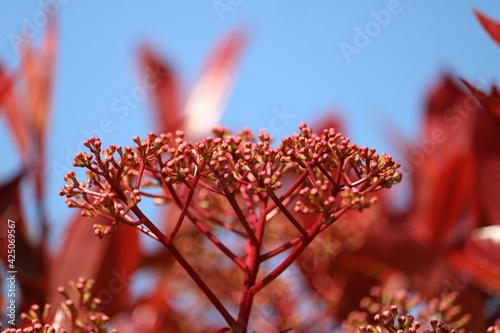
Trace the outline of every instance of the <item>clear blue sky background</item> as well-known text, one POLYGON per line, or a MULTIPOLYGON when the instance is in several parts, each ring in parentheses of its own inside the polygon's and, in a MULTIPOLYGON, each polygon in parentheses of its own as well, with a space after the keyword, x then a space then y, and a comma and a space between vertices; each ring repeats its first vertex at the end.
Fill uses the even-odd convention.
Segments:
MULTIPOLYGON (((251 27, 252 37, 241 59, 239 74, 221 123, 232 128, 250 127, 255 130, 269 126, 275 110, 285 110, 295 116, 276 137, 287 135, 296 130, 300 121, 312 122, 325 111, 335 109, 345 118, 346 131, 356 143, 396 154, 395 145, 388 141, 389 126, 394 126, 409 138, 417 138, 421 115, 423 97, 442 72, 450 71, 473 82, 479 77, 500 78, 499 49, 488 37, 472 14, 472 8, 476 8, 490 16, 500 19, 500 3, 495 1, 431 1, 399 0, 398 11, 358 54, 353 54, 349 63, 340 48, 341 43, 355 44, 356 28, 363 30, 374 18, 372 11, 386 10, 395 1, 381 0, 374 1, 220 0, 232 8, 219 16, 215 6, 218 1, 105 1, 52 0, 59 10, 60 43, 54 99, 54 117, 51 128, 49 161, 65 164, 68 151, 78 151, 80 143, 90 135, 84 132, 97 128, 101 119, 110 118, 117 127, 103 138, 104 143, 130 144, 134 135, 143 135, 153 129, 147 101, 140 103, 127 118, 121 120, 111 109, 111 103, 122 94, 129 94, 138 81, 139 73, 137 59, 138 46, 147 41, 154 45, 175 64, 186 92, 193 83, 211 47, 224 35, 237 26, 251 27)), ((18 33, 26 21, 32 22, 42 8, 39 1, 5 0, 0 6, 0 61, 11 68, 18 64, 17 55, 8 37, 10 33, 18 33)), ((49 169, 49 187, 47 197, 52 223, 64 221, 70 212, 56 192, 63 184, 62 175, 49 169)), ((17 163, 3 120, 0 126, 0 150, 4 156, 0 174, 0 180, 4 180, 14 173, 17 163)), ((38 42, 44 33, 42 27, 35 32, 34 40, 38 42)))

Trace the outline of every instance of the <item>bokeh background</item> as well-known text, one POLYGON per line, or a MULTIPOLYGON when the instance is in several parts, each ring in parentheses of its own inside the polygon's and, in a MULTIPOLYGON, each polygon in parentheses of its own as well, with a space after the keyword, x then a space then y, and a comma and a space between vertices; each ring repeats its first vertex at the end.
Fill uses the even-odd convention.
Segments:
MULTIPOLYGON (((12 36, 31 25, 35 43, 43 37, 45 25, 39 18, 45 3, 58 12, 59 47, 49 143, 49 162, 68 166, 69 156, 82 149, 82 142, 95 132, 103 118, 111 119, 113 130, 101 136, 104 143, 129 144, 133 136, 146 134, 154 127, 147 98, 138 102, 127 117, 120 119, 112 106, 114 101, 131 92, 140 80, 141 70, 138 60, 138 48, 147 42, 173 63, 186 93, 196 80, 207 56, 218 40, 236 28, 245 28, 249 33, 249 41, 239 61, 238 73, 224 113, 220 121, 224 125, 236 129, 243 127, 270 129, 276 138, 293 133, 301 121, 312 123, 326 113, 332 113, 344 119, 344 130, 359 145, 369 145, 398 156, 394 133, 402 134, 411 141, 418 137, 423 98, 443 72, 451 72, 473 83, 500 78, 499 49, 489 38, 473 15, 473 7, 496 18, 500 15, 500 3, 489 1, 436 2, 432 1, 390 0, 357 2, 337 1, 258 1, 238 0, 122 2, 113 0, 104 2, 67 0, 15 1, 2 1, 0 13, 0 62, 9 68, 15 68, 20 60, 12 36), (348 44, 356 48, 358 29, 365 31, 380 10, 397 9, 386 22, 373 32, 368 44, 358 48, 358 52, 347 56, 341 47, 348 44), (270 128, 277 111, 292 115, 278 128, 270 128)), ((66 220, 70 213, 56 191, 63 185, 63 171, 49 167, 47 197, 50 221, 55 224, 66 220)), ((6 179, 15 172, 19 164, 13 143, 3 120, 0 124, 0 150, 3 156, 0 177, 6 179)))
MULTIPOLYGON (((3 69, 21 77, 27 73, 19 72, 18 35, 28 33, 27 42, 40 44, 48 27, 47 15, 57 16, 58 45, 52 116, 47 143, 48 155, 38 154, 47 167, 45 195, 33 194, 43 170, 35 165, 37 158, 29 159, 31 174, 24 174, 4 113, 0 113, 0 183, 4 184, 17 174, 22 174, 23 196, 29 230, 32 240, 43 239, 40 222, 47 220, 43 211, 36 212, 38 199, 46 201, 53 258, 45 263, 46 253, 29 245, 19 232, 20 262, 37 273, 19 274, 24 303, 38 302, 37 297, 53 299, 46 291, 73 277, 71 268, 82 268, 80 257, 88 261, 90 248, 97 251, 91 266, 98 280, 97 293, 109 292, 116 270, 128 269, 134 276, 131 289, 135 301, 142 296, 157 296, 176 310, 184 310, 202 322, 190 308, 201 300, 174 283, 177 294, 157 292, 165 281, 186 281, 168 273, 171 261, 159 260, 164 266, 137 268, 137 261, 155 258, 156 252, 140 253, 136 233, 115 244, 101 242, 90 233, 90 226, 74 223, 70 232, 66 225, 77 212, 69 210, 57 193, 75 153, 84 149, 82 142, 90 136, 100 136, 104 144, 129 145, 136 134, 142 136, 159 126, 154 120, 154 108, 146 96, 133 97, 144 77, 145 63, 139 61, 140 50, 147 44, 172 65, 180 85, 182 104, 188 99, 208 59, 222 39, 235 31, 245 31, 248 38, 238 63, 232 89, 219 122, 235 130, 246 127, 256 130, 267 128, 276 139, 292 133, 303 120, 320 127, 325 120, 338 120, 342 131, 360 145, 373 146, 403 162, 404 180, 372 212, 372 225, 364 215, 362 223, 357 225, 355 216, 334 238, 356 243, 356 238, 367 237, 361 247, 319 257, 322 247, 310 248, 287 273, 284 279, 291 285, 310 288, 299 289, 299 293, 315 290, 314 297, 282 293, 287 297, 301 299, 298 309, 306 317, 325 305, 332 287, 345 292, 338 295, 339 319, 358 306, 359 300, 374 283, 408 283, 408 290, 418 290, 430 298, 447 289, 459 292, 462 305, 468 306, 478 326, 486 324, 481 315, 498 313, 498 270, 497 250, 482 251, 497 265, 485 265, 490 275, 481 275, 484 267, 476 267, 475 251, 487 248, 498 234, 497 191, 491 184, 497 182, 496 155, 485 154, 496 144, 497 119, 492 117, 492 109, 472 117, 462 113, 460 130, 448 133, 453 139, 425 154, 426 163, 411 176, 405 164, 410 149, 402 149, 405 143, 415 151, 423 147, 420 129, 456 128, 444 117, 450 105, 464 104, 464 96, 451 80, 439 83, 441 77, 463 78, 479 89, 487 87, 500 76, 497 60, 500 51, 473 15, 474 8, 493 18, 500 18, 500 4, 489 1, 446 2, 398 0, 351 2, 281 0, 272 2, 239 0, 136 2, 55 0, 25 2, 3 1, 0 7, 0 62, 3 69), (388 269, 371 281, 363 267, 349 267, 352 254, 388 263, 388 269), (479 138, 461 140, 469 130, 479 132, 479 138), (124 117, 121 108, 131 96, 133 101, 124 117), (427 104, 429 95, 438 98, 431 111, 427 104), (385 207, 394 208, 393 202, 401 204, 399 211, 384 211, 385 207), (472 227, 480 229, 486 239, 478 239, 472 227), (425 109, 433 112, 422 126, 425 109), (401 274, 389 271, 393 264, 401 274), (124 256, 122 251, 129 251, 134 255, 124 256), (352 277, 343 281, 343 273, 352 277)), ((126 292, 111 295, 111 314, 120 313, 130 300, 126 292)), ((288 300, 270 293, 262 296, 274 309, 290 307, 288 300)), ((199 311, 217 327, 219 317, 201 307, 199 311)), ((2 203, 12 204, 18 196, 17 192, 6 196, 4 186, 2 203)), ((193 258, 210 257, 210 252, 192 252, 193 258)), ((330 323, 311 317, 321 327, 330 323)), ((27 100, 30 93, 18 95, 27 100)))

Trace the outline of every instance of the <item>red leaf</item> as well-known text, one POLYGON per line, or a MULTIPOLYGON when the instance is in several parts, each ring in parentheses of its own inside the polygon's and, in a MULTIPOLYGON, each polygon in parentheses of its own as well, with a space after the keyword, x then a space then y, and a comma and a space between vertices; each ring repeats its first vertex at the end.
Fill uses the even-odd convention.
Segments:
MULTIPOLYGON (((474 169, 472 150, 472 134, 480 108, 475 100, 463 91, 450 76, 444 76, 430 94, 427 103, 424 136, 416 140, 414 145, 407 150, 406 157, 403 167, 412 171, 413 195, 411 213, 411 222, 414 228, 414 236, 418 239, 429 244, 435 244, 439 243, 445 247, 458 240, 464 234, 459 234, 457 230, 465 230, 462 225, 458 225, 464 215, 467 223, 472 223, 469 217, 471 213, 473 180, 471 175, 474 169)), ((465 228, 470 230, 471 226, 465 228)))
POLYGON ((500 23, 496 22, 489 18, 484 15, 478 11, 474 9, 474 13, 483 27, 488 33, 493 40, 499 45, 500 45, 500 23))
POLYGON ((176 131, 182 129, 183 125, 183 119, 179 107, 179 98, 180 94, 178 84, 178 80, 174 71, 173 66, 159 56, 149 46, 143 46, 140 51, 140 63, 145 67, 143 81, 145 88, 151 88, 155 114, 156 117, 155 122, 158 131, 163 133, 176 131))
POLYGON ((399 226, 389 225, 380 222, 370 229, 366 241, 360 249, 353 252, 348 249, 341 252, 335 259, 328 263, 331 277, 335 279, 344 275, 346 287, 340 286, 344 293, 343 298, 348 298, 342 302, 350 303, 349 299, 355 295, 360 296, 357 292, 355 285, 351 280, 365 281, 364 286, 369 289, 367 278, 374 284, 384 285, 389 282, 401 288, 414 289, 429 297, 439 296, 443 289, 443 282, 452 278, 455 274, 443 264, 443 252, 437 248, 415 240, 413 228, 400 224, 399 226))
POLYGON ((51 19, 49 21, 47 32, 41 46, 41 51, 38 55, 32 44, 25 45, 22 49, 21 73, 26 80, 27 91, 28 93, 27 100, 29 104, 27 107, 31 114, 31 125, 37 140, 38 148, 44 145, 44 141, 47 125, 50 119, 50 105, 54 67, 56 58, 56 47, 57 41, 55 24, 51 19))
POLYGON ((29 157, 30 153, 28 138, 28 126, 25 115, 19 108, 14 89, 15 84, 14 82, 14 78, 8 75, 4 69, 0 65, 0 109, 5 109, 9 130, 13 138, 15 138, 15 142, 22 159, 25 160, 29 157))
MULTIPOLYGON (((436 136, 435 131, 440 128, 448 138, 453 137, 452 140, 445 140, 445 142, 440 142, 435 148, 440 148, 444 151, 448 150, 449 145, 456 145, 456 139, 459 139, 472 128, 473 121, 471 120, 478 108, 474 100, 470 98, 466 92, 460 87, 455 79, 449 75, 444 75, 431 90, 426 101, 425 126, 425 130, 424 134, 426 138, 435 141, 436 136)), ((463 140, 458 143, 463 145, 463 140)))
POLYGON ((237 30, 225 38, 215 47, 182 110, 179 101, 181 96, 177 77, 171 64, 164 60, 148 46, 143 46, 140 52, 140 63, 145 67, 143 85, 152 85, 154 110, 156 115, 156 123, 160 132, 168 132, 184 129, 193 139, 198 139, 208 135, 210 131, 217 123, 222 113, 235 75, 236 63, 243 48, 246 43, 246 35, 242 31, 237 30))
POLYGON ((20 174, 7 183, 0 187, 0 221, 0 234, 6 236, 0 238, 0 248, 1 252, 0 257, 4 264, 7 270, 16 270, 18 273, 16 277, 20 287, 21 293, 23 296, 19 305, 23 309, 28 308, 32 303, 43 304, 46 300, 46 283, 43 275, 46 270, 47 259, 44 244, 34 244, 28 236, 28 227, 22 209, 20 188, 21 182, 25 174, 21 172, 20 174), (14 230, 15 240, 16 259, 13 264, 14 268, 10 268, 7 253, 7 235, 9 230, 14 230))
POLYGON ((59 256, 55 258, 51 268, 50 287, 49 289, 52 293, 50 301, 57 302, 61 300, 59 295, 55 291, 59 285, 65 285, 70 280, 75 280, 79 277, 95 279, 94 295, 101 299, 106 314, 112 315, 122 310, 128 306, 129 299, 128 284, 131 276, 139 266, 141 259, 138 232, 131 227, 121 226, 110 235, 100 239, 94 235, 92 228, 93 223, 108 224, 109 221, 99 218, 84 218, 77 214, 68 227, 66 238, 59 252, 59 256))
POLYGON ((237 62, 242 51, 247 42, 247 34, 241 30, 236 30, 229 35, 216 45, 210 56, 189 96, 184 109, 185 121, 185 131, 194 139, 200 139, 209 134, 211 130, 218 122, 224 110, 225 104, 230 92, 235 75, 237 66, 237 62))
POLYGON ((30 127, 36 136, 38 148, 44 145, 44 140, 46 129, 51 117, 50 112, 50 104, 56 55, 57 40, 55 22, 50 18, 47 28, 48 27, 40 48, 40 52, 37 52, 31 43, 26 45, 22 48, 21 71, 23 77, 26 81, 27 93, 26 99, 28 103, 26 106, 30 113, 31 119, 30 127))
POLYGON ((19 196, 19 190, 21 181, 26 173, 22 172, 6 183, 0 185, 0 215, 3 215, 9 207, 11 207, 17 199, 17 196, 19 196))
POLYGON ((13 84, 13 79, 6 74, 4 70, 2 65, 0 63, 0 106, 3 106, 3 102, 2 102, 5 97, 5 95, 11 92, 13 84))
POLYGON ((500 296, 500 258, 497 253, 500 253, 500 226, 490 226, 474 230, 462 251, 454 251, 449 254, 448 259, 455 270, 461 274, 469 276, 478 287, 493 295, 500 296))
POLYGON ((473 228, 473 221, 468 219, 473 199, 474 169, 473 156, 469 151, 462 154, 458 153, 445 162, 437 177, 439 184, 435 186, 430 194, 427 215, 416 227, 421 228, 423 227, 428 234, 427 240, 434 244, 445 248, 458 242, 462 241, 464 236, 473 228))
POLYGON ((500 117, 500 94, 498 90, 497 86, 493 85, 491 86, 491 90, 489 95, 476 88, 461 78, 461 81, 468 89, 481 105, 489 112, 499 117, 500 117))
POLYGON ((22 58, 21 67, 22 73, 26 81, 28 96, 24 97, 28 100, 27 110, 29 111, 30 121, 27 125, 34 136, 32 144, 35 149, 34 162, 36 166, 33 168, 34 172, 35 195, 39 203, 43 203, 43 198, 45 191, 45 181, 46 157, 45 146, 47 129, 51 116, 51 101, 53 77, 56 58, 56 48, 57 40, 55 23, 53 18, 49 18, 46 34, 42 43, 40 52, 36 53, 32 44, 26 45, 22 50, 22 58))
POLYGON ((54 81, 55 68, 57 57, 57 48, 58 42, 56 21, 52 20, 49 20, 45 37, 41 46, 41 51, 39 57, 40 66, 41 66, 39 73, 39 93, 40 113, 34 115, 35 124, 40 134, 40 145, 44 145, 44 141, 51 116, 52 110, 51 105, 53 85, 54 81))
POLYGON ((500 117, 487 112, 481 112, 478 119, 474 135, 474 150, 476 165, 477 199, 484 219, 488 224, 500 224, 500 210, 498 209, 500 201, 500 187, 495 185, 500 183, 500 152, 498 148, 500 145, 500 138, 498 134, 500 131, 500 117))
POLYGON ((476 125, 474 131, 473 150, 475 155, 476 169, 476 176, 478 187, 477 199, 484 219, 490 224, 498 224, 500 220, 500 212, 497 208, 500 201, 500 189, 496 186, 490 185, 500 181, 500 153, 498 149, 500 142, 498 135, 500 128, 500 93, 495 85, 491 86, 489 94, 483 92, 462 79, 461 81, 484 108, 478 115, 476 125))

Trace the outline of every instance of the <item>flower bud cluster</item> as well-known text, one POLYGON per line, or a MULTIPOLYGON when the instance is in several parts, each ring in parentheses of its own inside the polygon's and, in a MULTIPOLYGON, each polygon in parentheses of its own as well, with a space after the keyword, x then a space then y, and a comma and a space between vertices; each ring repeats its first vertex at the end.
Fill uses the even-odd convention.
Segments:
POLYGON ((415 332, 433 333, 462 332, 464 326, 470 318, 468 314, 462 314, 460 309, 455 306, 456 293, 447 293, 438 298, 426 302, 421 296, 410 293, 406 291, 396 292, 389 292, 378 286, 370 290, 370 296, 362 299, 359 306, 367 312, 353 312, 353 314, 344 325, 346 328, 356 326, 360 332, 381 332, 385 330, 389 332, 406 332, 410 333, 415 332), (373 324, 368 325, 367 313, 372 314, 373 324), (414 314, 399 314, 400 308, 403 313, 413 312, 420 321, 415 320, 414 314), (427 322, 430 325, 421 325, 420 322, 427 322), (414 311, 417 307, 420 311, 414 311), (388 302, 393 305, 388 306, 388 302))
MULTIPOLYGON (((92 333, 108 333, 106 326, 110 319, 107 315, 99 311, 102 302, 97 298, 92 298, 92 289, 94 284, 94 280, 87 280, 83 278, 79 278, 76 282, 72 281, 68 283, 69 288, 72 292, 72 295, 62 286, 58 288, 59 293, 66 299, 54 308, 47 303, 42 309, 39 305, 33 304, 27 312, 21 314, 21 319, 29 323, 22 328, 8 328, 1 333, 22 333, 26 332, 39 333, 73 332, 92 333)), ((109 333, 118 333, 118 331, 113 329, 109 333)))
MULTIPOLYGON (((391 305, 389 310, 384 311, 380 314, 375 314, 374 318, 374 322, 380 325, 385 328, 391 332, 407 332, 411 333, 416 332, 420 327, 420 322, 416 321, 413 315, 398 315, 398 307, 394 305, 391 305)), ((362 330, 360 327, 360 331, 362 330)))
POLYGON ((332 190, 331 184, 326 180, 319 180, 315 182, 313 187, 305 187, 300 190, 299 194, 304 200, 297 200, 295 207, 295 212, 306 214, 322 212, 320 213, 328 212, 332 211, 336 202, 336 198, 331 194, 332 190))
POLYGON ((431 320, 438 316, 441 320, 454 327, 460 328, 469 322, 471 318, 469 314, 462 314, 462 309, 460 305, 454 304, 458 296, 458 292, 450 292, 444 294, 437 298, 431 299, 426 305, 420 312, 421 317, 426 319, 431 320))
MULTIPOLYGON (((301 174, 307 174, 305 179, 296 190, 299 198, 279 207, 282 211, 287 205, 292 204, 296 213, 324 215, 325 220, 343 208, 364 208, 375 202, 374 198, 365 199, 368 194, 382 188, 388 188, 402 180, 399 165, 390 156, 383 154, 379 156, 374 149, 361 148, 331 128, 317 135, 304 122, 300 126, 300 132, 286 138, 276 147, 271 146, 271 136, 262 130, 257 137, 248 129, 232 135, 230 131, 221 127, 214 128, 214 137, 208 137, 198 142, 192 142, 184 140, 184 133, 180 131, 158 135, 150 132, 143 141, 138 137, 134 137, 135 148, 112 145, 103 149, 99 139, 91 138, 84 143, 91 153, 77 153, 74 165, 88 169, 86 182, 79 181, 73 171, 65 176, 66 184, 59 194, 65 195, 68 206, 82 209, 82 214, 89 217, 100 216, 110 219, 114 224, 125 221, 131 209, 141 201, 144 187, 156 187, 161 193, 153 197, 158 202, 169 202, 173 191, 177 191, 183 186, 194 188, 200 185, 204 188, 224 196, 236 189, 243 189, 254 195, 272 195, 301 174)), ((94 226, 94 233, 101 238, 110 233, 112 228, 108 226, 94 226)))
POLYGON ((342 202, 337 196, 342 192, 343 196, 343 203, 352 208, 362 209, 376 202, 375 198, 366 199, 366 195, 381 188, 388 188, 402 180, 401 172, 397 170, 400 166, 390 156, 383 154, 379 156, 373 148, 359 147, 333 129, 326 129, 319 135, 314 134, 305 124, 300 124, 301 133, 295 133, 290 137, 284 138, 280 147, 283 156, 282 163, 295 164, 297 169, 307 170, 310 174, 310 180, 300 193, 301 199, 296 202, 295 211, 303 214, 333 212, 339 208, 342 202))

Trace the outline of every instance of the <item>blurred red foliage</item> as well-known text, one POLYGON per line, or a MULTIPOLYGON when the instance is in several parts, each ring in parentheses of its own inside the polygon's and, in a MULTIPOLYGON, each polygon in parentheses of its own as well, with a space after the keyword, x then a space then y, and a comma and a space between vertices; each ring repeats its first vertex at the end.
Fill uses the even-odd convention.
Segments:
MULTIPOLYGON (((405 178, 412 184, 409 203, 403 210, 393 211, 394 204, 388 196, 379 196, 379 203, 367 211, 350 213, 319 237, 298 259, 291 272, 258 295, 252 315, 252 329, 258 332, 272 332, 294 326, 294 332, 330 332, 348 318, 375 286, 382 285, 388 293, 403 289, 410 293, 417 293, 427 302, 448 292, 454 292, 461 312, 472 314, 464 328, 478 332, 485 331, 500 314, 500 149, 500 96, 496 85, 479 87, 449 74, 443 76, 430 91, 424 114, 421 145, 400 147, 407 162, 405 178)), ((223 332, 220 319, 164 249, 145 251, 139 246, 139 234, 131 228, 122 228, 101 241, 93 235, 90 223, 78 215, 68 221, 68 235, 57 253, 49 254, 47 240, 48 228, 43 197, 47 159, 46 139, 51 113, 50 103, 57 41, 55 23, 51 22, 39 53, 31 46, 23 49, 20 69, 10 72, 0 66, 0 106, 19 153, 21 164, 19 173, 9 180, 2 180, 0 188, 0 220, 16 220, 17 277, 22 296, 19 308, 28 312, 30 304, 59 303, 57 287, 81 276, 95 279, 94 293, 103 301, 101 310, 112 317, 112 326, 124 332, 223 332), (30 183, 42 233, 37 242, 28 237, 26 216, 21 204, 21 186, 30 183), (139 272, 156 277, 150 281, 152 293, 131 297, 131 280, 139 272)), ((174 69, 147 46, 139 51, 140 64, 153 68, 160 82, 152 95, 153 111, 159 131, 193 128, 200 105, 209 105, 206 126, 191 135, 201 136, 216 123, 228 94, 238 58, 246 42, 246 35, 239 31, 230 35, 216 47, 189 98, 184 103, 174 69)), ((215 263, 214 254, 203 247, 204 241, 194 228, 185 228, 178 248, 186 251, 200 273, 221 297, 233 298, 234 285, 221 283, 219 276, 234 277, 235 272, 215 263)), ((500 24, 475 11, 478 20, 496 43, 500 44, 500 24)), ((6 268, 8 264, 7 242, 2 238, 0 256, 6 268)), ((164 212, 165 220, 176 220, 179 210, 169 209, 164 212)), ((0 233, 6 234, 7 224, 1 222, 0 233)), ((270 234, 288 232, 277 227, 270 234)), ((1 298, 0 304, 5 310, 5 299, 1 298)))

